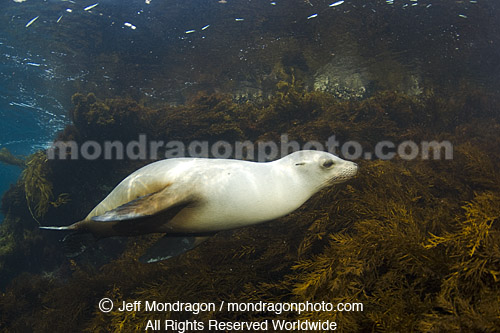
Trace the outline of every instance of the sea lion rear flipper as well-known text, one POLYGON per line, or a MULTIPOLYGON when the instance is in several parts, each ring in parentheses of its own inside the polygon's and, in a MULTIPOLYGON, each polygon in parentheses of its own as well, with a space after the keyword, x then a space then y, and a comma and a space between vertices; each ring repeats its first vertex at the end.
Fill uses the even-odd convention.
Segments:
POLYGON ((160 261, 169 259, 176 256, 193 249, 206 240, 211 236, 172 236, 166 235, 161 238, 152 246, 148 249, 144 255, 139 258, 139 261, 145 263, 152 263, 160 261))
POLYGON ((132 220, 145 217, 152 216, 164 211, 181 206, 184 207, 195 202, 194 198, 186 191, 173 191, 169 186, 163 190, 145 195, 106 212, 100 215, 92 217, 91 220, 98 222, 107 222, 132 220))

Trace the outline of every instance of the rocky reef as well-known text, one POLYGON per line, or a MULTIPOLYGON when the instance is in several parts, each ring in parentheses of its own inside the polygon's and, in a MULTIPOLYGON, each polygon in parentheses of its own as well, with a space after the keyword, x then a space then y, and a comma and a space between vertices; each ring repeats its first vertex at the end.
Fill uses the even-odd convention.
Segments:
POLYGON ((210 319, 252 321, 280 318, 291 320, 335 320, 343 331, 494 331, 500 328, 500 267, 500 173, 496 167, 500 161, 500 124, 497 117, 500 101, 492 95, 466 87, 447 98, 427 91, 418 95, 380 90, 367 99, 342 100, 327 91, 307 91, 291 76, 286 80, 279 82, 273 95, 258 102, 235 102, 231 95, 200 93, 185 105, 151 108, 130 99, 98 99, 93 94, 73 96, 72 123, 56 140, 81 144, 86 141, 135 140, 140 133, 153 140, 177 140, 187 143, 194 140, 250 140, 255 143, 279 139, 283 133, 300 143, 311 141, 323 142, 334 133, 339 141, 356 140, 367 151, 383 140, 402 141, 447 140, 453 144, 453 158, 406 160, 402 158, 359 160, 360 174, 353 181, 321 191, 294 213, 270 223, 229 232, 222 232, 194 250, 171 260, 151 265, 141 264, 136 260, 155 236, 146 236, 121 240, 122 251, 100 240, 90 252, 70 260, 62 255, 58 235, 38 229, 38 225, 69 224, 82 218, 125 176, 151 160, 119 160, 47 159, 44 151, 28 157, 23 175, 1 200, 6 220, 0 227, 0 264, 2 293, 0 297, 0 329, 8 331, 97 331, 144 330, 147 321, 161 319, 206 321, 210 319), (97 303, 106 296, 118 302, 141 300, 196 302, 361 302, 365 308, 362 312, 242 313, 213 311, 196 314, 181 312, 112 311, 106 314, 97 310, 97 303))

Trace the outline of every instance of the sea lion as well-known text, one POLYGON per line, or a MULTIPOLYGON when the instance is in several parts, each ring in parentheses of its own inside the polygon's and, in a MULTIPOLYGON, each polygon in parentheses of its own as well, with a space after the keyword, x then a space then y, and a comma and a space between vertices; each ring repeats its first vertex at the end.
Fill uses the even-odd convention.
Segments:
POLYGON ((244 227, 275 219, 288 214, 297 209, 313 195, 324 187, 343 182, 355 176, 358 168, 356 164, 326 152, 306 150, 293 153, 275 161, 264 163, 227 159, 183 158, 166 159, 149 164, 132 173, 121 182, 90 212, 86 218, 69 226, 57 227, 41 227, 42 229, 59 230, 72 230, 78 233, 91 233, 97 238, 116 236, 133 236, 152 233, 166 233, 165 237, 159 240, 140 260, 147 262, 163 260, 194 248, 203 240, 219 231, 244 227))

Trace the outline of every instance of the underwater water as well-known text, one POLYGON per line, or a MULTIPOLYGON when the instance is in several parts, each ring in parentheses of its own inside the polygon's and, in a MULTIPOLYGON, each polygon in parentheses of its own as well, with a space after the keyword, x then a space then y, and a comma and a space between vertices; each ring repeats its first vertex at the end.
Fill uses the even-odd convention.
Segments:
MULTIPOLYGON (((500 47, 499 4, 492 0, 347 0, 343 1, 287 0, 132 0, 128 1, 8 0, 2 7, 0 30, 0 191, 2 195, 0 237, 0 331, 249 331, 307 330, 352 332, 365 331, 500 331, 500 171, 500 47), (167 157, 197 156, 269 161, 287 154, 292 141, 301 149, 327 150, 358 164, 358 175, 315 192, 299 209, 268 223, 221 231, 197 247, 168 260, 147 264, 138 260, 163 234, 143 234, 144 220, 138 219, 138 235, 96 241, 91 237, 75 237, 73 244, 59 242, 69 232, 40 230, 38 226, 66 226, 83 219, 123 179, 142 166, 167 157), (60 151, 53 157, 47 154, 55 141, 76 144, 75 158, 60 151), (255 155, 238 155, 237 143, 249 141, 255 155), (106 146, 113 141, 123 145, 124 156, 106 146), (155 309, 146 308, 154 302, 163 304, 155 309)), ((184 202, 162 213, 169 218, 189 206, 184 202)), ((293 194, 280 193, 275 203, 289 202, 293 194)), ((156 189, 132 194, 130 200, 156 193, 156 189)))

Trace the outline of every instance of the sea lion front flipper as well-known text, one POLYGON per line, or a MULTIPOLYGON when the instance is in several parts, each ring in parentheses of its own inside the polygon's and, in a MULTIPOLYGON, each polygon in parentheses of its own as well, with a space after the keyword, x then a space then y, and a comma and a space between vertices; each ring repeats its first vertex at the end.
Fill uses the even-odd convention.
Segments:
POLYGON ((172 236, 166 235, 161 238, 147 250, 145 254, 139 258, 139 261, 143 263, 152 263, 169 259, 176 256, 193 249, 206 240, 212 236, 172 236))
POLYGON ((91 220, 98 222, 108 222, 132 220, 152 216, 164 211, 181 206, 184 207, 195 202, 195 200, 191 195, 186 192, 178 191, 173 191, 169 186, 161 191, 145 195, 106 212, 100 215, 92 217, 91 220))

